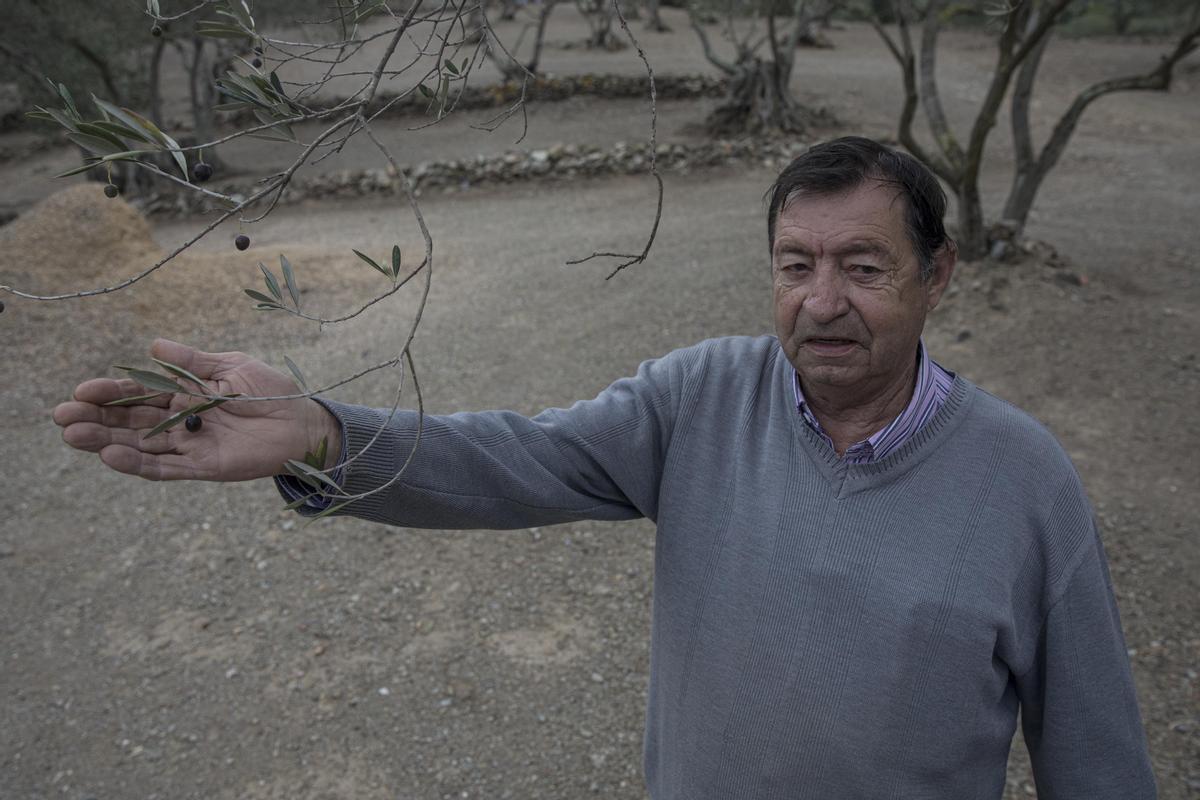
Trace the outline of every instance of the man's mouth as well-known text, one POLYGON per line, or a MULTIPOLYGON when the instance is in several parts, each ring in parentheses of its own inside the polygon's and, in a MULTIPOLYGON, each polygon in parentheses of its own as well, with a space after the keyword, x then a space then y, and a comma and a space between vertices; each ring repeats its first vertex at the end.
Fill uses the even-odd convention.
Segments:
POLYGON ((838 356, 847 354, 859 344, 856 340, 836 337, 812 337, 804 340, 805 347, 817 355, 832 356, 838 356))

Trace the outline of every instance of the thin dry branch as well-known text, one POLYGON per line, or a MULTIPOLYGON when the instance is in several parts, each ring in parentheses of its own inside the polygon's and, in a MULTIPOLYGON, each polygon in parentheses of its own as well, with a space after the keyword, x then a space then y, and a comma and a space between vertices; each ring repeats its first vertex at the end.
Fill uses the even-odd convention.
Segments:
POLYGON ((626 254, 611 252, 596 252, 584 258, 565 262, 569 265, 580 264, 595 258, 614 258, 623 260, 607 275, 606 280, 610 279, 626 267, 645 261, 654 242, 661 219, 664 196, 664 184, 657 167, 657 127, 656 87, 653 70, 640 44, 630 29, 620 7, 619 0, 612 0, 614 9, 622 28, 634 46, 647 71, 650 91, 651 129, 649 154, 650 170, 657 183, 657 199, 655 216, 648 239, 640 254, 626 254))

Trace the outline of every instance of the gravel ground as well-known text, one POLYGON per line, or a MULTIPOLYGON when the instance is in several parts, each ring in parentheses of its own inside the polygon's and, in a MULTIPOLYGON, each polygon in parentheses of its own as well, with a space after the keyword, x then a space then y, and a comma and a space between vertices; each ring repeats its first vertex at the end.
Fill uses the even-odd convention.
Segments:
MULTIPOLYGON (((379 284, 348 248, 384 253, 397 240, 415 260, 420 244, 403 211, 372 201, 288 207, 252 229, 253 249, 237 254, 222 229, 179 264, 118 295, 55 305, 8 300, 0 325, 4 481, 0 499, 10 511, 0 531, 0 709, 0 795, 6 798, 579 797, 641 798, 640 758, 653 546, 650 524, 582 524, 504 533, 405 531, 340 518, 306 527, 281 506, 270 485, 150 484, 107 473, 94 458, 64 448, 47 415, 74 382, 143 356, 152 335, 168 335, 211 349, 242 349, 281 364, 285 352, 317 383, 389 356, 411 321, 412 296, 381 305, 351 325, 316 329, 251 312, 236 290, 256 284, 257 262, 287 251, 313 308, 347 310, 379 284)), ((964 267, 926 337, 936 358, 1046 421, 1075 459, 1099 511, 1163 799, 1182 800, 1200 792, 1200 574, 1196 394, 1200 387, 1195 178, 1200 162, 1191 132, 1200 122, 1192 88, 1167 95, 1125 95, 1097 105, 1043 194, 1032 231, 1071 258, 1073 282, 1044 267, 964 267)), ((429 411, 505 407, 528 413, 591 395, 647 358, 709 336, 769 330, 769 293, 760 199, 773 174, 758 168, 671 178, 661 231, 650 261, 606 283, 604 264, 562 265, 597 248, 640 249, 654 202, 650 180, 629 178, 428 196, 423 205, 437 244, 433 290, 415 349, 429 411)), ((149 227, 89 186, 0 230, 0 281, 50 290, 98 285, 128 274, 196 228, 197 220, 149 227)), ((860 28, 837 34, 821 92, 842 118, 869 132, 886 133, 895 90, 889 55, 860 28)), ((1047 115, 1080 83, 1154 59, 1156 44, 1068 44, 1047 54, 1047 115)), ((942 59, 952 115, 977 94, 988 53, 973 36, 954 35, 942 59)), ((374 405, 389 402, 394 376, 378 376, 334 395, 374 405)), ((1001 131, 986 183, 992 196, 1004 188, 1007 157, 1001 131)), ((1031 795, 1023 749, 1015 747, 1009 797, 1031 795)), ((607 106, 597 101, 579 110, 602 118, 607 106)))

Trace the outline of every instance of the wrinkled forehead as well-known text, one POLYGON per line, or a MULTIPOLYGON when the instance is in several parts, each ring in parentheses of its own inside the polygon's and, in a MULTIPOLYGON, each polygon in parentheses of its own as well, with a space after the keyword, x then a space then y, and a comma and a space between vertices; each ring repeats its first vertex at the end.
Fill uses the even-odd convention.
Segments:
POLYGON ((903 251, 912 251, 913 244, 908 222, 908 205, 903 191, 892 183, 880 180, 868 180, 846 189, 830 192, 815 192, 802 189, 791 192, 781 205, 773 226, 772 251, 778 246, 796 247, 792 239, 816 234, 862 249, 869 247, 887 250, 898 256, 903 251))

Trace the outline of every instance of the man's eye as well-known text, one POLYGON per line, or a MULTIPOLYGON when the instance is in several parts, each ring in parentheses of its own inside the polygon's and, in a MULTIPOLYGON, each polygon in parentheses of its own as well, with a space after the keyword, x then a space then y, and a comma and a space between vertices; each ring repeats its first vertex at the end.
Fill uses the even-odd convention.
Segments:
POLYGON ((883 270, 875 266, 862 264, 851 265, 851 270, 859 275, 871 276, 879 274, 883 272, 883 270))

